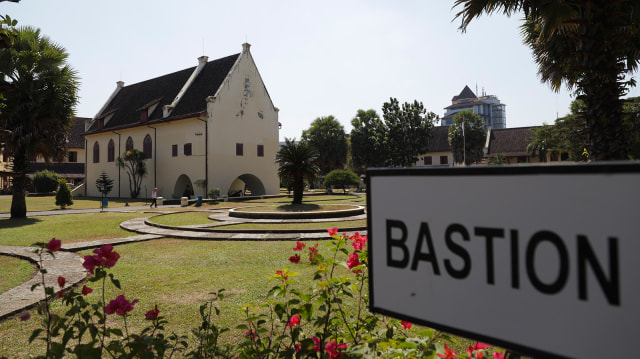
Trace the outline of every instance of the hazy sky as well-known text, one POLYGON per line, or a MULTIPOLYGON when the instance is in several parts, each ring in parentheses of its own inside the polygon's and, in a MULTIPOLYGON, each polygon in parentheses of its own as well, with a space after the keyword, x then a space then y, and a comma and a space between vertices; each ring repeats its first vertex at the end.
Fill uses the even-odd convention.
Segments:
POLYGON ((522 44, 519 28, 520 15, 510 19, 500 15, 486 16, 473 23, 464 34, 457 29, 459 21, 452 21, 457 9, 450 9, 454 1, 432 0, 306 1, 128 0, 93 1, 81 0, 22 0, 19 4, 0 2, 0 12, 18 20, 20 25, 33 25, 69 51, 69 63, 77 70, 82 81, 77 116, 94 117, 121 79, 128 85, 197 65, 197 57, 205 54, 210 60, 241 52, 241 43, 250 42, 253 56, 275 106, 280 109, 279 120, 283 126, 279 137, 299 137, 316 117, 334 115, 350 131, 350 123, 358 109, 374 109, 381 115, 382 104, 393 96, 401 102, 422 101, 427 110, 442 116, 451 99, 467 85, 474 91, 495 95, 507 106, 507 127, 518 127, 553 123, 557 115, 567 114, 572 97, 565 88, 557 94, 540 81, 529 49, 522 44))

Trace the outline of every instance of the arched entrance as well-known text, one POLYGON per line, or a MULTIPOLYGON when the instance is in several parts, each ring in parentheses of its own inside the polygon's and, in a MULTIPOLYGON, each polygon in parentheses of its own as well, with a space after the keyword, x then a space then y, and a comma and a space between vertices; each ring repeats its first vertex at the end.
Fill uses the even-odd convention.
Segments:
POLYGON ((187 189, 191 189, 190 190, 193 195, 193 184, 188 176, 184 174, 183 174, 178 177, 174 186, 172 197, 174 198, 178 198, 182 197, 187 189))
POLYGON ((266 194, 265 188, 262 182, 259 178, 254 175, 250 174, 243 174, 234 180, 229 188, 228 195, 230 197, 235 197, 248 195, 257 196, 266 194))

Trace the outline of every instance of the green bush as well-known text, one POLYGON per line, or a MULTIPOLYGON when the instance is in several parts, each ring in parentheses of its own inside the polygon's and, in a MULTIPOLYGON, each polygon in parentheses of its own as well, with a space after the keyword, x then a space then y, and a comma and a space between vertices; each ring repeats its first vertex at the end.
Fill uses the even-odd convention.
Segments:
POLYGON ((325 187, 329 187, 342 188, 346 193, 346 189, 351 186, 358 186, 360 183, 360 179, 357 174, 350 170, 333 170, 326 176, 323 183, 325 187))
POLYGON ((58 174, 50 170, 46 170, 36 172, 32 180, 32 183, 36 192, 41 193, 47 193, 55 191, 58 187, 58 183, 60 179, 58 174))
POLYGON ((59 183, 58 190, 56 194, 56 200, 55 204, 63 209, 67 206, 73 205, 73 200, 71 192, 69 187, 65 179, 60 179, 58 183, 59 183))

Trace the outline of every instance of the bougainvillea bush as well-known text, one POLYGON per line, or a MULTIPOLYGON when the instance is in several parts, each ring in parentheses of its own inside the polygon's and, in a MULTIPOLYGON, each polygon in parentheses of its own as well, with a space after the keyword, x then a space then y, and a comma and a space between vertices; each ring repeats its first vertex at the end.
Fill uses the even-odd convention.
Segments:
MULTIPOLYGON (((120 256, 111 245, 105 245, 93 251, 93 255, 85 256, 83 265, 91 275, 89 281, 81 287, 62 291, 67 281, 62 277, 57 278, 58 287, 45 287, 45 299, 37 308, 43 319, 41 327, 33 331, 29 342, 40 340, 46 342, 46 350, 40 358, 169 358, 174 357, 197 358, 352 358, 370 357, 393 358, 503 358, 503 354, 482 343, 477 343, 467 348, 466 352, 457 353, 446 344, 456 343, 454 338, 431 329, 414 327, 411 323, 368 313, 368 288, 367 237, 357 234, 348 236, 335 228, 328 230, 332 243, 327 253, 320 253, 317 244, 296 241, 289 258, 292 268, 279 269, 267 279, 274 283, 261 306, 244 306, 244 319, 234 327, 244 335, 233 342, 219 340, 230 329, 216 324, 216 320, 221 314, 216 302, 224 298, 224 289, 213 292, 210 300, 200 306, 200 323, 193 328, 189 336, 165 334, 166 320, 157 304, 140 302, 135 298, 119 295, 115 298, 105 298, 105 287, 111 284, 120 290, 120 283, 109 270, 117 264, 120 256), (136 306, 145 306, 147 326, 139 332, 130 332, 126 322, 136 306), (299 281, 295 266, 306 265, 314 268, 311 280, 299 281), (49 309, 54 300, 61 300, 65 310, 54 313, 49 309)), ((41 260, 46 255, 54 256, 62 244, 55 238, 47 243, 40 243, 38 251, 41 260)), ((20 318, 29 321, 30 315, 26 311, 20 318)), ((46 270, 41 270, 43 287, 46 270)))

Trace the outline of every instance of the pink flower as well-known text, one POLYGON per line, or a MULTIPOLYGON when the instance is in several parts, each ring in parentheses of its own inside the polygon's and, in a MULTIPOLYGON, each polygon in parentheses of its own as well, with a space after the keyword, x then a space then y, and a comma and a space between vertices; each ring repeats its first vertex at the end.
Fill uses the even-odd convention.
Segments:
POLYGON ((86 286, 85 284, 82 289, 82 295, 85 296, 89 294, 94 290, 92 289, 91 288, 86 286))
POLYGON ((116 263, 120 256, 117 252, 113 252, 113 246, 109 244, 105 244, 100 248, 93 251, 99 258, 100 263, 108 268, 113 267, 116 263))
POLYGON ((330 236, 333 236, 337 234, 338 230, 338 228, 336 227, 332 229, 327 229, 328 232, 330 236))
POLYGON ((62 298, 66 295, 64 291, 60 291, 56 293, 56 298, 62 298))
POLYGON ((290 263, 291 262, 297 264, 299 263, 301 258, 300 255, 297 254, 292 256, 289 258, 290 263))
POLYGON ((150 310, 146 313, 145 314, 145 318, 150 319, 157 319, 159 314, 159 310, 158 309, 157 304, 156 304, 154 309, 150 310))
POLYGON ((309 259, 311 263, 314 263, 316 261, 315 256, 319 255, 319 254, 317 250, 318 246, 317 242, 314 246, 309 246, 309 259))
POLYGON ((456 352, 449 349, 447 345, 445 343, 445 354, 436 354, 440 357, 446 359, 455 359, 456 352))
POLYGON ((300 319, 298 315, 296 314, 290 318, 288 324, 287 323, 286 327, 292 327, 300 324, 300 319))
POLYGON ((101 265, 95 256, 84 256, 84 258, 83 267, 89 271, 93 276, 95 268, 95 267, 101 265))
POLYGON ((403 328, 403 329, 407 330, 411 328, 412 327, 412 323, 411 322, 403 321, 402 320, 401 324, 403 328))
POLYGON ((114 313, 118 315, 123 316, 134 309, 133 306, 139 301, 136 299, 132 302, 130 302, 126 299, 125 299, 124 295, 119 295, 116 299, 111 301, 104 309, 106 314, 114 314, 114 313))
POLYGON ((320 345, 321 343, 320 339, 314 336, 312 336, 312 339, 314 344, 312 348, 315 352, 319 352, 320 350, 320 345))
POLYGON ((256 334, 253 330, 249 330, 244 333, 244 337, 249 337, 247 338, 255 339, 256 335, 256 334))
POLYGON ((302 345, 303 344, 299 343, 295 345, 294 348, 295 352, 297 353, 302 349, 302 345))
POLYGON ((276 275, 280 276, 282 282, 285 283, 288 279, 288 274, 284 272, 281 270, 277 270, 276 273, 276 275))
POLYGON ((27 321, 31 318, 31 317, 30 313, 25 311, 26 312, 22 312, 19 317, 22 322, 27 321))
POLYGON ((337 341, 333 340, 335 341, 329 341, 325 346, 325 351, 329 354, 331 359, 338 358, 340 358, 342 355, 341 351, 347 348, 347 344, 343 343, 341 344, 337 344, 337 341))
POLYGON ((61 241, 54 238, 52 238, 47 244, 47 249, 52 252, 56 252, 56 251, 60 250, 61 246, 61 241))
POLYGON ((364 249, 366 245, 367 238, 366 236, 362 236, 357 232, 352 236, 349 238, 352 239, 352 243, 351 243, 355 251, 360 251, 364 249))
POLYGON ((357 274, 358 273, 362 273, 362 270, 360 269, 353 271, 353 268, 361 265, 361 263, 359 260, 358 254, 356 253, 351 253, 349 258, 347 262, 347 264, 350 270, 357 274))
POLYGON ((467 349, 467 354, 468 352, 469 357, 473 357, 476 359, 481 359, 484 357, 484 353, 485 352, 479 351, 489 347, 489 345, 478 342, 476 342, 473 346, 469 346, 467 349), (473 355, 474 351, 475 353, 475 358, 473 355))
POLYGON ((302 251, 302 250, 305 246, 305 244, 299 241, 297 241, 296 245, 297 246, 292 249, 295 251, 302 251))
POLYGON ((57 279, 57 281, 60 287, 63 288, 66 282, 65 278, 61 276, 60 275, 57 279))
POLYGON ((494 353, 493 354, 494 359, 504 359, 504 355, 505 354, 496 352, 494 353))

